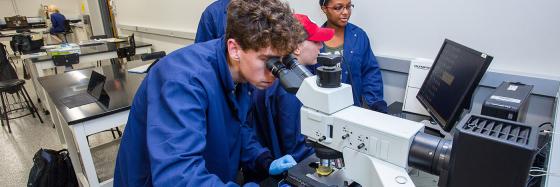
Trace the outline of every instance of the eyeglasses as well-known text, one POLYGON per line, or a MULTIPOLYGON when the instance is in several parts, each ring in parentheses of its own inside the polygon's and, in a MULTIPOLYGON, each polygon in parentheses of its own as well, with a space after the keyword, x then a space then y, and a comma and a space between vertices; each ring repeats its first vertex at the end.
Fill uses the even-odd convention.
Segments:
POLYGON ((345 9, 349 12, 351 12, 354 7, 354 4, 350 4, 346 6, 341 5, 328 7, 329 6, 325 6, 325 8, 329 8, 334 10, 334 11, 338 13, 342 13, 343 11, 343 9, 345 9))

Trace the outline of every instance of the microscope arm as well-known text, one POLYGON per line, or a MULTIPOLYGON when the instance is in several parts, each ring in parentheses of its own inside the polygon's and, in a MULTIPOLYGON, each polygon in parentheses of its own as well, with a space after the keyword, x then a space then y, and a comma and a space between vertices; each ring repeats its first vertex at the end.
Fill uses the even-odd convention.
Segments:
POLYGON ((315 76, 305 79, 296 95, 304 105, 301 110, 301 132, 313 141, 337 151, 342 152, 346 166, 345 170, 348 178, 365 186, 414 186, 406 171, 410 147, 417 133, 424 129, 422 124, 373 111, 353 106, 351 87, 343 84, 340 88, 321 88, 317 86, 315 76))

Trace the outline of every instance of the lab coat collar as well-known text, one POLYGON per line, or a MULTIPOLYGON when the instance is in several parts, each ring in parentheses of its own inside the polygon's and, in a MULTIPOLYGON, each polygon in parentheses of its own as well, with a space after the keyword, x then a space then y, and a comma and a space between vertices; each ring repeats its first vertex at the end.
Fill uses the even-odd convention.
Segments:
POLYGON ((224 13, 226 13, 226 18, 227 16, 227 11, 230 1, 231 0, 221 0, 220 3, 222 3, 223 6, 221 7, 224 7, 224 13))
POLYGON ((344 54, 345 62, 348 62, 350 66, 351 65, 353 61, 354 57, 354 50, 356 50, 357 40, 358 35, 355 29, 359 28, 351 23, 348 23, 345 28, 344 44, 344 54))
POLYGON ((226 54, 227 56, 227 51, 225 46, 226 44, 225 37, 221 37, 219 47, 216 48, 217 59, 217 63, 215 65, 219 75, 224 91, 229 92, 233 91, 235 88, 234 84, 229 67, 227 63, 226 54))
POLYGON ((227 61, 226 57, 227 53, 226 48, 226 40, 224 36, 219 39, 221 41, 219 45, 216 49, 217 58, 217 62, 215 65, 224 91, 227 98, 228 104, 233 111, 235 116, 239 119, 240 122, 244 123, 246 119, 246 115, 249 105, 249 101, 248 92, 250 91, 249 87, 247 83, 239 83, 235 86, 227 61))

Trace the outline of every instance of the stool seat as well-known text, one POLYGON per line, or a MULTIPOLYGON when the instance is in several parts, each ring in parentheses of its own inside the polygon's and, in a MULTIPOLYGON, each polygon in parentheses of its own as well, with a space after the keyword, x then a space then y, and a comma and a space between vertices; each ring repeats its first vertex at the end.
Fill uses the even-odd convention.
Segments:
POLYGON ((7 125, 9 134, 11 133, 11 129, 9 120, 23 117, 32 114, 33 118, 38 117, 40 122, 43 123, 43 121, 31 99, 25 87, 24 88, 25 81, 20 79, 10 79, 6 80, 0 81, 0 99, 1 103, 0 114, 0 121, 2 126, 7 125), (27 113, 22 113, 17 111, 22 111, 26 109, 30 111, 27 113))
POLYGON ((23 86, 25 83, 25 81, 20 79, 12 79, 10 80, 0 81, 0 92, 9 92, 11 93, 17 91, 19 87, 23 86))

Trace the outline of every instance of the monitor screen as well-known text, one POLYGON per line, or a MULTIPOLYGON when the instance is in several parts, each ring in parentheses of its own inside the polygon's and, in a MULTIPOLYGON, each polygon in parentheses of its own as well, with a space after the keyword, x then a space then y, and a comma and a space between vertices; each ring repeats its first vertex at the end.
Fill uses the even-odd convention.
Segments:
POLYGON ((15 28, 28 27, 29 25, 25 16, 15 16, 11 17, 5 17, 6 26, 9 28, 15 28))
POLYGON ((30 24, 45 23, 44 19, 41 17, 27 17, 27 22, 30 24))
POLYGON ((416 97, 419 101, 427 110, 437 123, 446 131, 450 131, 456 122, 458 121, 463 110, 468 106, 473 93, 493 58, 492 56, 479 52, 457 43, 450 40, 446 39, 443 44, 438 54, 432 67, 420 89, 416 97))
POLYGON ((93 70, 88 83, 87 93, 99 100, 101 94, 105 84, 106 78, 105 76, 93 70))

